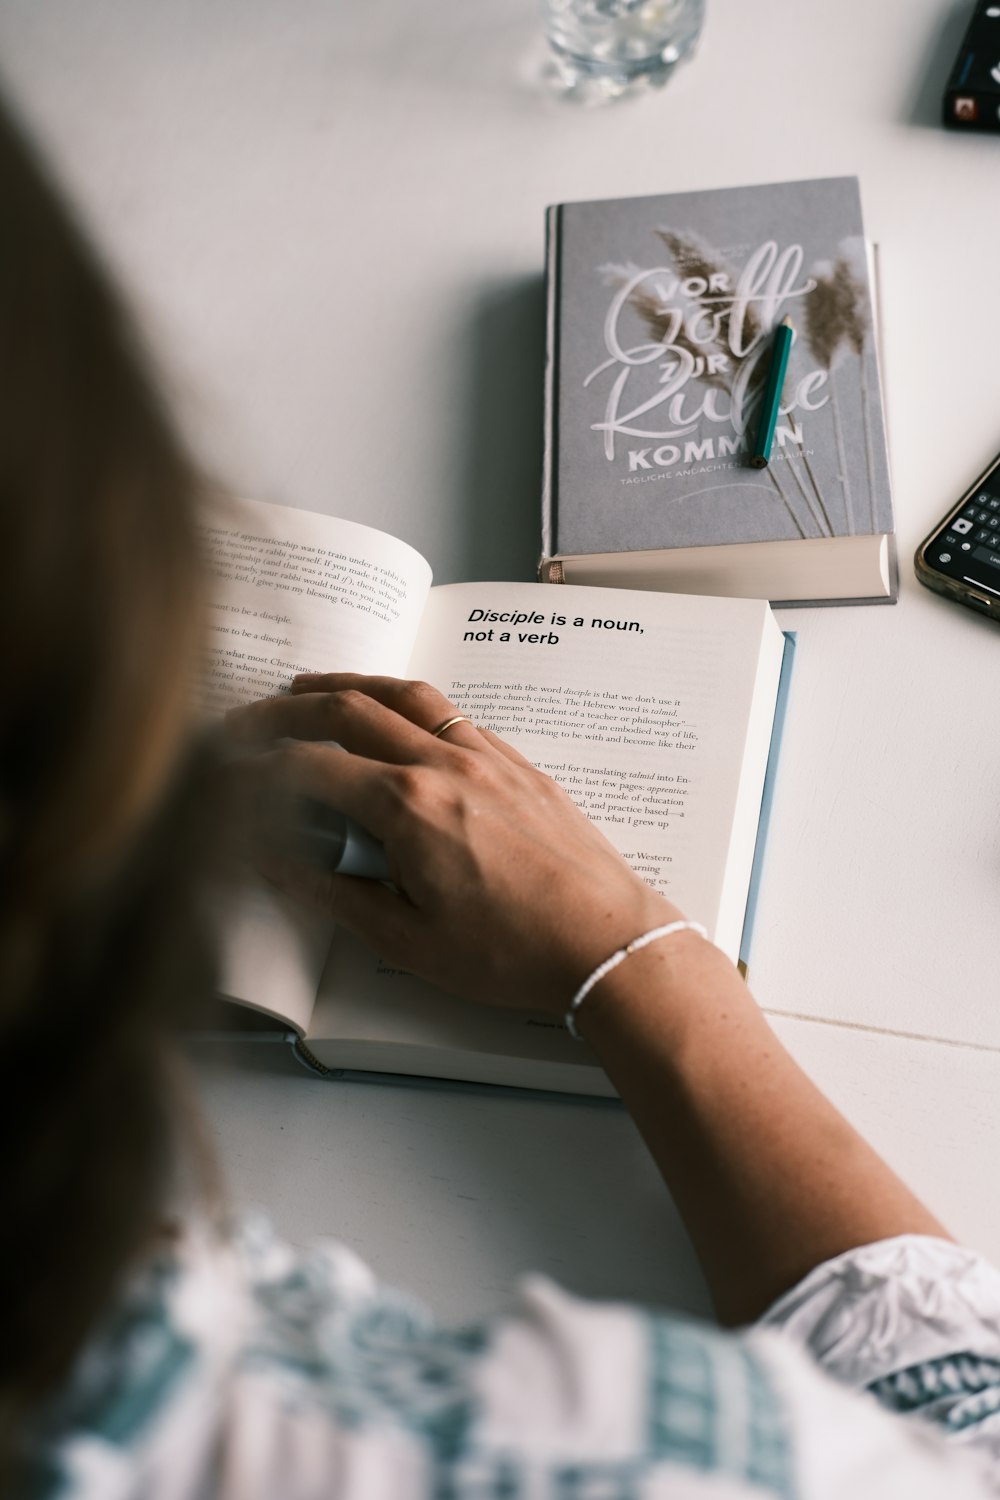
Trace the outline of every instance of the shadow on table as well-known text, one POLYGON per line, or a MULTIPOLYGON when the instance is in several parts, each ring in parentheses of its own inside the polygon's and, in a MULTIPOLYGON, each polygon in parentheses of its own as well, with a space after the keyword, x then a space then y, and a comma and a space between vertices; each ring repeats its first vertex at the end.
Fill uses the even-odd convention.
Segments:
MULTIPOLYGON (((493 1208, 492 1223, 483 1231, 503 1238, 508 1263, 520 1271, 530 1268, 548 1275, 577 1295, 598 1299, 623 1300, 694 1316, 713 1318, 710 1296, 684 1225, 632 1121, 622 1108, 611 1114, 590 1100, 569 1097, 510 1100, 489 1096, 451 1101, 452 1119, 463 1126, 437 1139, 437 1169, 493 1208), (512 1210, 501 1225, 501 1204, 512 1210)), ((442 1199, 439 1212, 446 1214, 450 1205, 442 1199)))
POLYGON ((973 8, 970 0, 960 0, 938 18, 928 38, 923 67, 914 82, 914 92, 905 115, 910 124, 926 127, 942 128, 942 97, 962 39, 971 19, 973 8))
POLYGON ((463 503, 455 509, 466 530, 459 547, 460 578, 534 581, 539 557, 544 381, 545 293, 541 276, 486 287, 473 307, 470 328, 470 356, 465 392, 465 449, 459 468, 463 503))
POLYGON ((709 1316, 710 1300, 684 1227, 631 1120, 622 1107, 598 1100, 457 1088, 311 1079, 294 1063, 286 1046, 215 1039, 189 1044, 208 1132, 234 1206, 262 1206, 286 1237, 301 1245, 317 1237, 337 1238, 355 1248, 388 1283, 411 1289, 450 1323, 474 1321, 507 1305, 515 1278, 527 1270, 541 1271, 579 1295, 629 1301, 709 1316))

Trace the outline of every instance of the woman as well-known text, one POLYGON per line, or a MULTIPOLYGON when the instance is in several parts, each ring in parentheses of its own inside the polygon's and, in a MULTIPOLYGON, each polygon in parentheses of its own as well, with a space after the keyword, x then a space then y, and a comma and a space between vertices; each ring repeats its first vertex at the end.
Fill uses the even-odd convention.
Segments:
POLYGON ((419 1496, 686 1497, 983 1495, 1000 1430, 1000 1276, 959 1247, 806 1080, 772 1036, 731 965, 671 905, 644 885, 553 783, 426 685, 350 676, 299 678, 290 694, 234 714, 231 734, 261 749, 259 767, 351 812, 386 843, 397 889, 281 866, 270 877, 329 910, 388 957, 475 1001, 565 1012, 607 1066, 686 1218, 724 1323, 756 1326, 734 1335, 635 1308, 580 1303, 539 1277, 524 1281, 506 1318, 460 1332, 443 1331, 336 1245, 300 1256, 262 1227, 219 1228, 207 1188, 182 1184, 196 1158, 172 1039, 181 1012, 212 992, 210 896, 226 865, 216 755, 198 743, 187 701, 201 634, 196 483, 160 411, 110 291, 6 120, 0 120, 0 175, 6 212, 0 239, 0 477, 6 542, 0 608, 7 662, 0 743, 0 1114, 6 1179, 0 1265, 7 1296, 0 1351, 0 1462, 5 1494, 80 1497, 419 1496), (168 1229, 166 1202, 184 1194, 181 1226, 168 1229))

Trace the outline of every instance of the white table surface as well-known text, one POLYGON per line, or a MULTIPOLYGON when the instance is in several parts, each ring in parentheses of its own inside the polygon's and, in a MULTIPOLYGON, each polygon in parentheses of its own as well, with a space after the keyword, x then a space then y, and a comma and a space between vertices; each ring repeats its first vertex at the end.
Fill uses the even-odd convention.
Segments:
MULTIPOLYGON (((534 0, 377 0, 351 5, 328 0, 0 0, 0 57, 8 91, 50 153, 142 314, 197 452, 230 484, 250 494, 364 520, 407 538, 431 559, 437 579, 530 577, 536 560, 541 408, 543 207, 550 202, 858 172, 870 235, 881 245, 883 336, 902 578, 897 607, 783 611, 801 641, 759 915, 753 986, 792 1052, 956 1232, 1000 1261, 1000 1009, 996 979, 1000 886, 1000 632, 918 587, 909 562, 916 543, 1000 445, 996 194, 1000 137, 954 135, 938 127, 938 100, 970 7, 937 0, 712 0, 700 53, 662 92, 601 110, 555 103, 536 82, 542 56, 534 0)), ((678 1221, 627 1117, 599 1105, 312 1082, 284 1059, 253 1045, 234 1060, 207 1049, 200 1061, 208 1116, 235 1202, 262 1204, 292 1237, 336 1233, 451 1318, 497 1307, 516 1272, 539 1267, 577 1290, 705 1308, 705 1293, 678 1221)))

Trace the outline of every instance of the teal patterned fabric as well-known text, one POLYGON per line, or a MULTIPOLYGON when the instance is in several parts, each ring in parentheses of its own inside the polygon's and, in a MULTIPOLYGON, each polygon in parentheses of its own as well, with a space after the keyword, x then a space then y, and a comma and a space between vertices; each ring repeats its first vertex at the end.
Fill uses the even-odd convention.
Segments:
MULTIPOLYGON (((883 1500, 885 1476, 899 1473, 906 1500, 924 1500, 930 1451, 911 1442, 914 1425, 881 1415, 876 1402, 917 1421, 924 1415, 957 1436, 1000 1408, 1000 1357, 947 1356, 915 1363, 868 1383, 868 1399, 846 1393, 820 1375, 793 1344, 777 1334, 731 1335, 701 1324, 624 1305, 585 1303, 539 1277, 524 1281, 508 1316, 468 1330, 443 1328, 414 1300, 382 1287, 350 1252, 334 1244, 296 1253, 255 1220, 224 1244, 199 1236, 138 1278, 84 1353, 65 1388, 25 1433, 15 1485, 7 1492, 18 1500, 424 1500, 777 1500, 810 1500, 802 1445, 826 1434, 825 1404, 846 1427, 834 1453, 844 1472, 849 1500, 883 1500), (879 1485, 871 1490, 851 1468, 850 1422, 865 1428, 865 1453, 878 1456, 879 1485)), ((964 1471, 948 1489, 948 1500, 983 1494, 964 1471)), ((935 1462, 951 1462, 942 1442, 932 1455, 935 1462)))
POLYGON ((787 1418, 767 1372, 741 1341, 700 1325, 662 1318, 650 1321, 650 1452, 656 1457, 680 1461, 696 1469, 724 1475, 789 1500, 794 1495, 792 1457, 787 1418))
POLYGON ((133 1283, 121 1305, 109 1316, 98 1340, 80 1359, 72 1382, 45 1408, 23 1457, 16 1494, 28 1500, 52 1500, 69 1492, 70 1485, 61 1456, 67 1437, 126 1452, 143 1441, 169 1408, 174 1394, 197 1369, 197 1348, 173 1326, 170 1309, 170 1293, 177 1280, 177 1267, 160 1262, 133 1283))
POLYGON ((958 1354, 916 1364, 870 1383, 868 1389, 885 1408, 900 1414, 919 1414, 953 1433, 963 1432, 997 1415, 1000 1411, 1000 1359, 988 1359, 958 1354))
POLYGON ((462 1449, 472 1413, 468 1385, 470 1365, 486 1346, 487 1333, 480 1329, 448 1330, 435 1326, 426 1309, 398 1292, 384 1291, 357 1306, 331 1301, 327 1261, 303 1258, 285 1276, 256 1283, 254 1297, 262 1314, 253 1339, 240 1356, 241 1367, 275 1376, 286 1401, 318 1404, 346 1429, 359 1429, 371 1424, 393 1422, 409 1429, 444 1461, 462 1449))
MULTIPOLYGON (((255 1296, 264 1313, 266 1336, 247 1349, 245 1362, 285 1372, 285 1399, 318 1402, 347 1428, 394 1421, 415 1435, 433 1460, 433 1500, 527 1500, 538 1493, 538 1457, 529 1448, 522 1454, 497 1452, 483 1446, 476 1423, 479 1413, 473 1392, 475 1366, 489 1350, 489 1330, 477 1327, 449 1331, 435 1326, 425 1308, 400 1294, 381 1290, 378 1298, 330 1317, 325 1263, 299 1261, 285 1276, 258 1284, 255 1296), (321 1333, 317 1333, 317 1308, 327 1314, 321 1333)), ((739 1342, 704 1325, 629 1310, 642 1328, 646 1348, 645 1381, 647 1407, 635 1453, 621 1462, 552 1463, 546 1485, 554 1500, 640 1500, 648 1474, 664 1461, 761 1487, 763 1494, 794 1500, 791 1453, 781 1404, 763 1367, 739 1342), (737 1425, 728 1418, 732 1408, 746 1415, 737 1425)))

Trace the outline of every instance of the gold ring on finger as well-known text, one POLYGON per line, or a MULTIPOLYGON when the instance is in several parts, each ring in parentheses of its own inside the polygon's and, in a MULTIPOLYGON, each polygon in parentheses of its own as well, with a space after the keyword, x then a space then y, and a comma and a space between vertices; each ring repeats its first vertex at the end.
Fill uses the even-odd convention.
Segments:
POLYGON ((462 722, 472 722, 465 714, 457 714, 447 718, 430 732, 433 737, 441 737, 444 732, 456 724, 462 722))

